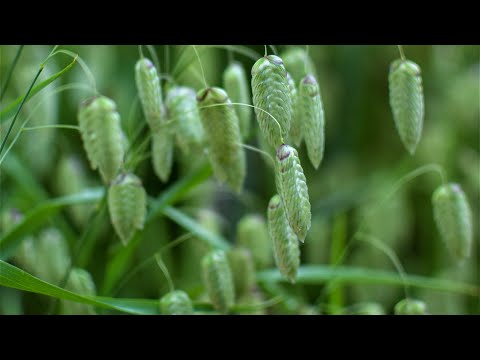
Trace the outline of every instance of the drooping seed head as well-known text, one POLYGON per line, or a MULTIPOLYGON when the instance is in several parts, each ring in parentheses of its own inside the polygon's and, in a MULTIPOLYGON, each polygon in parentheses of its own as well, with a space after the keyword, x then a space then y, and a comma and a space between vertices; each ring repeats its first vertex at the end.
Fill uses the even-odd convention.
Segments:
POLYGON ((267 225, 263 216, 250 214, 247 214, 240 219, 237 225, 237 234, 236 241, 238 245, 249 250, 252 255, 256 269, 265 269, 272 265, 273 261, 271 241, 269 237, 267 225))
POLYGON ((135 66, 135 79, 139 97, 147 122, 152 130, 156 129, 161 124, 163 113, 162 94, 159 77, 156 68, 150 60, 146 58, 143 58, 138 60, 135 66))
POLYGON ((303 139, 302 127, 301 122, 299 108, 298 94, 297 87, 291 75, 287 71, 287 77, 289 86, 291 102, 292 102, 292 114, 290 132, 290 138, 297 148, 300 146, 303 139))
POLYGON ((290 225, 300 241, 303 242, 311 225, 311 208, 309 200, 308 189, 305 178, 296 149, 288 145, 284 144, 277 148, 276 157, 276 182, 277 190, 283 202, 287 218, 290 225))
POLYGON ((273 245, 275 261, 282 275, 286 277, 291 283, 295 282, 299 265, 300 265, 300 256, 299 243, 297 238, 287 219, 282 201, 280 195, 275 195, 269 200, 268 211, 268 224, 269 232, 273 245))
POLYGON ((412 299, 403 299, 395 305, 394 311, 395 315, 426 315, 427 311, 426 305, 423 301, 412 299))
POLYGON ((257 119, 263 134, 271 146, 278 147, 289 134, 292 114, 292 101, 290 97, 290 91, 286 71, 282 60, 278 56, 272 55, 268 55, 258 60, 254 65, 252 69, 252 80, 251 84, 252 88, 253 102, 257 119))
POLYGON ((223 313, 227 313, 234 303, 235 297, 233 278, 226 254, 223 250, 213 250, 202 259, 202 266, 204 281, 210 299, 215 309, 223 313))
POLYGON ((314 64, 312 60, 304 48, 294 47, 290 47, 280 55, 283 60, 284 65, 288 72, 291 74, 295 84, 298 85, 301 80, 308 74, 312 74, 316 76, 315 68, 314 64))
POLYGON ((471 252, 473 232, 472 217, 471 210, 466 197, 462 189, 459 184, 452 183, 439 186, 432 195, 432 202, 435 222, 442 238, 449 250, 457 261, 461 261, 469 257, 471 252))
POLYGON ((381 304, 372 302, 367 302, 365 303, 361 303, 355 304, 349 308, 346 312, 347 315, 384 315, 386 314, 384 309, 381 304))
MULTIPOLYGON (((95 284, 89 272, 80 268, 73 268, 70 273, 65 288, 70 291, 81 295, 95 296, 96 292, 95 284)), ((96 314, 94 307, 92 305, 84 304, 77 302, 65 300, 61 300, 61 315, 92 315, 96 314)))
POLYGON ((299 105, 300 121, 307 149, 307 153, 310 160, 315 169, 317 170, 323 158, 325 138, 325 123, 323 107, 319 86, 316 79, 312 74, 309 74, 304 77, 300 83, 299 94, 299 105))
POLYGON ((253 288, 255 284, 255 266, 253 260, 252 254, 249 250, 245 248, 238 247, 232 249, 227 252, 227 255, 232 273, 234 283, 235 293, 236 297, 239 298, 244 295, 250 292, 253 288))
POLYGON ((237 192, 241 191, 246 173, 246 163, 245 154, 240 145, 241 141, 238 118, 227 94, 222 88, 212 87, 201 90, 197 93, 197 105, 199 109, 201 119, 206 135, 210 161, 215 175, 220 181, 225 182, 234 190, 237 192))
POLYGON ((160 180, 164 183, 168 181, 172 170, 174 154, 174 129, 172 124, 163 123, 157 128, 159 129, 152 130, 151 137, 151 141, 152 163, 154 172, 160 180))
POLYGON ((421 73, 418 65, 411 61, 399 59, 391 63, 389 77, 389 90, 390 102, 396 127, 402 141, 408 152, 413 155, 420 140, 423 126, 424 108, 424 100, 421 73))
MULTIPOLYGON (((242 65, 237 62, 232 62, 226 69, 223 74, 223 82, 225 90, 229 95, 232 102, 235 103, 250 104, 250 94, 249 85, 245 71, 242 65)), ((252 111, 251 107, 239 105, 233 105, 239 119, 239 125, 242 139, 245 139, 249 136, 252 111)))
POLYGON ((192 302, 187 293, 181 290, 176 290, 168 293, 161 298, 159 303, 160 307, 160 313, 166 315, 186 315, 193 314, 193 306, 192 302))
POLYGON ((183 153, 187 155, 194 151, 201 149, 204 141, 204 132, 196 102, 196 92, 191 88, 180 86, 175 86, 168 91, 165 102, 169 120, 173 121, 172 127, 176 137, 176 141, 183 153))
POLYGON ((81 104, 79 109, 78 118, 81 135, 86 152, 91 166, 94 170, 98 168, 105 183, 109 183, 117 174, 122 164, 124 156, 124 148, 122 142, 123 135, 120 122, 120 116, 117 111, 114 101, 104 96, 96 96, 85 101, 81 104))
POLYGON ((120 238, 123 244, 126 245, 136 231, 143 228, 146 215, 146 193, 139 178, 135 175, 131 173, 125 173, 118 176, 109 188, 108 193, 108 207, 112 224, 117 234, 120 238))

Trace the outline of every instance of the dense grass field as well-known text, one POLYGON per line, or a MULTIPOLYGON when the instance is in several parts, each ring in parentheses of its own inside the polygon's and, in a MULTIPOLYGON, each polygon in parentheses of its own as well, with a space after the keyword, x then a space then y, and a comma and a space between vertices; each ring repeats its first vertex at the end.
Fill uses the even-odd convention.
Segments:
POLYGON ((0 314, 323 314, 480 314, 480 46, 294 46, 290 45, 104 46, 8 46, 0 44, 0 314))

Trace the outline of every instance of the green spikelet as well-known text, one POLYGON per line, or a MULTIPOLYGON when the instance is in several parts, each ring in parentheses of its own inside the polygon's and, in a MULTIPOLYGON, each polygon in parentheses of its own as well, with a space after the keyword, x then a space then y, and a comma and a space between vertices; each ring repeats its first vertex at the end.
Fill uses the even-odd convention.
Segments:
POLYGON ((125 246, 138 229, 143 229, 146 215, 146 193, 139 178, 133 174, 129 173, 125 173, 118 176, 109 188, 108 193, 108 207, 112 224, 117 234, 120 238, 125 246))
POLYGON ((283 143, 289 132, 290 128, 292 113, 292 105, 290 97, 290 91, 286 71, 282 59, 274 55, 269 55, 259 59, 252 68, 252 83, 253 104, 256 108, 255 111, 258 122, 264 136, 270 145, 276 148, 283 143), (270 113, 276 120, 276 121, 269 115, 270 113))
POLYGON ((237 226, 237 234, 236 241, 238 245, 247 249, 251 252, 254 262, 256 268, 260 270, 270 267, 273 263, 272 247, 268 232, 268 228, 264 218, 259 215, 247 214, 240 219, 237 226))
POLYGON ((469 257, 471 252, 473 232, 472 229, 472 217, 471 210, 466 197, 462 189, 459 184, 450 183, 441 186, 434 191, 432 198, 434 217, 436 224, 441 236, 447 247, 457 261, 461 261, 469 257))
POLYGON ((274 195, 271 199, 268 206, 268 219, 270 236, 273 242, 273 246, 276 264, 280 271, 291 283, 295 283, 298 268, 300 264, 300 256, 299 243, 297 237, 288 223, 280 195, 274 195))
POLYGON ((193 306, 192 302, 187 293, 183 291, 179 290, 169 292, 160 299, 160 313, 166 315, 186 315, 193 314, 193 306))
POLYGON ((235 248, 228 251, 227 255, 232 273, 234 283, 235 293, 236 297, 239 298, 252 290, 255 284, 255 268, 252 256, 249 250, 242 248, 235 248))
POLYGON ((305 49, 297 47, 292 47, 284 51, 281 55, 282 60, 283 58, 284 65, 287 70, 291 75, 296 85, 308 74, 312 74, 316 76, 315 68, 314 64, 312 60, 308 55, 305 49))
MULTIPOLYGON (((55 182, 55 189, 58 195, 64 196, 77 193, 88 187, 88 180, 80 159, 73 155, 66 156, 62 156, 57 166, 55 182)), ((79 227, 85 225, 88 220, 92 206, 87 204, 85 205, 76 205, 72 206, 67 209, 75 224, 79 227)))
POLYGON ((318 83, 313 75, 309 74, 300 82, 299 93, 299 103, 300 121, 307 149, 307 153, 310 160, 315 169, 317 170, 323 158, 325 137, 325 124, 323 107, 318 83))
POLYGON ((116 109, 116 104, 109 98, 102 96, 98 96, 89 99, 83 102, 80 106, 78 118, 81 135, 86 152, 91 166, 94 170, 98 168, 104 182, 109 183, 115 178, 122 164, 124 156, 123 138, 119 114, 116 109))
MULTIPOLYGON (((92 296, 96 296, 96 288, 90 273, 83 269, 78 268, 74 268, 70 273, 67 283, 65 287, 68 290, 83 295, 92 296)), ((95 315, 96 313, 93 306, 72 301, 61 300, 61 314, 66 315, 95 315)))
POLYGON ((423 125, 424 109, 424 102, 421 73, 420 67, 413 62, 407 60, 397 59, 390 65, 389 82, 389 88, 390 102, 396 127, 402 141, 408 152, 413 155, 420 140, 423 125))
POLYGON ((223 250, 213 250, 202 259, 202 265, 204 280, 209 297, 215 309, 223 313, 227 313, 234 304, 235 295, 234 290, 234 285, 232 275, 226 254, 223 250))
POLYGON ((297 88, 293 79, 289 73, 287 73, 288 85, 289 83, 290 96, 292 103, 292 113, 290 133, 290 137, 295 146, 300 147, 303 137, 301 122, 299 110, 299 102, 297 88))
POLYGON ((138 60, 135 66, 135 79, 139 97, 147 122, 152 130, 156 130, 161 125, 163 112, 162 96, 162 92, 160 84, 160 80, 156 69, 152 62, 148 58, 143 58, 138 60))
POLYGON ((15 255, 15 260, 21 267, 35 276, 45 281, 58 285, 65 275, 70 265, 70 257, 68 249, 68 245, 61 232, 54 228, 49 228, 42 231, 37 238, 29 237, 23 240, 15 255))
POLYGON ((279 146, 276 153, 276 180, 277 190, 281 197, 285 208, 286 215, 290 225, 300 241, 303 242, 311 225, 311 209, 306 181, 296 149, 286 144, 279 146))
POLYGON ((394 310, 395 315, 426 315, 427 313, 426 309, 426 305, 423 301, 412 299, 403 299, 395 305, 394 310))
POLYGON ((201 120, 207 137, 207 142, 209 153, 209 158, 215 175, 220 181, 225 182, 235 191, 239 193, 241 191, 246 173, 246 163, 245 154, 240 145, 241 141, 238 118, 227 94, 223 89, 214 87, 201 90, 197 93, 197 104, 199 108, 201 120), (203 107, 211 105, 221 105, 225 106, 203 107))
POLYGON ((189 154, 193 151, 201 149, 204 139, 204 133, 196 103, 196 95, 194 90, 190 88, 177 86, 172 88, 167 92, 166 101, 166 107, 169 119, 173 121, 173 128, 175 129, 176 141, 178 145, 184 154, 189 154))
POLYGON ((170 176, 173 164, 174 140, 172 124, 163 123, 158 129, 152 130, 151 137, 152 160, 154 172, 163 183, 167 182, 170 176))
MULTIPOLYGON (((223 74, 223 82, 225 90, 229 95, 232 102, 237 103, 250 104, 250 92, 247 77, 244 69, 241 64, 234 62, 228 66, 223 74)), ((252 108, 247 106, 234 105, 234 107, 239 119, 240 132, 243 140, 244 139, 248 138, 250 131, 250 127, 252 112, 252 108)))

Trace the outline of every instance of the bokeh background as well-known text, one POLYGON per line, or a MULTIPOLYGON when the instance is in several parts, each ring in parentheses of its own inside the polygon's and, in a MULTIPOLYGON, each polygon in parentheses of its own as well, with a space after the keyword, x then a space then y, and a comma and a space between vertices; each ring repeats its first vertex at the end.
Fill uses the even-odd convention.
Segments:
MULTIPOLYGON (((307 180, 312 208, 312 228, 302 248, 302 264, 330 264, 343 254, 342 264, 396 271, 390 258, 369 243, 351 240, 363 216, 383 200, 396 181, 414 169, 427 164, 439 164, 445 171, 449 181, 460 183, 473 211, 474 237, 472 256, 462 264, 457 264, 441 241, 433 220, 431 194, 441 182, 437 172, 428 172, 403 185, 366 224, 367 232, 389 247, 399 259, 407 273, 458 281, 479 285, 480 151, 480 46, 404 46, 405 55, 422 69, 425 104, 425 116, 422 137, 414 157, 406 152, 395 129, 388 97, 388 75, 390 63, 399 57, 397 46, 308 46, 319 81, 326 119, 325 158, 316 172, 308 161, 304 144, 298 149, 307 180), (340 249, 331 249, 334 233, 341 233, 340 249)), ((47 199, 67 194, 75 189, 101 186, 100 176, 89 167, 78 131, 66 129, 44 129, 23 132, 0 166, 0 208, 6 218, 15 208, 19 216, 47 199), (23 182, 13 168, 19 164, 23 170, 23 182), (71 165, 75 170, 64 170, 71 165)), ((244 191, 237 196, 211 177, 176 205, 209 229, 220 232, 229 241, 234 242, 238 220, 246 214, 266 215, 267 202, 275 192, 273 170, 268 162, 256 152, 247 151, 248 167, 244 191)), ((130 141, 144 119, 138 101, 134 77, 134 66, 139 57, 139 46, 62 45, 61 48, 79 55, 91 72, 99 92, 115 100, 122 119, 122 126, 130 141)), ((269 313, 326 313, 334 292, 334 302, 347 312, 359 304, 378 303, 385 313, 392 313, 393 305, 405 296, 403 287, 365 284, 349 284, 327 293, 325 284, 292 286, 282 283, 277 290, 259 289, 259 298, 268 299, 277 291, 285 295, 288 300, 263 311, 269 313)), ((26 118, 31 116, 28 126, 55 124, 77 125, 78 104, 90 95, 90 80, 79 63, 26 104, 14 128, 11 141, 26 118)), ((192 297, 201 300, 205 297, 199 271, 199 256, 205 252, 205 246, 199 242, 188 240, 161 255, 177 287, 186 290, 192 297)), ((193 52, 184 46, 161 46, 154 46, 161 73, 178 83, 199 90, 204 87, 201 70, 193 52), (189 51, 187 66, 183 56, 189 51)), ((73 256, 75 247, 84 229, 90 226, 89 217, 94 205, 84 205, 62 211, 63 227, 51 220, 29 237, 55 236, 67 238, 67 253, 73 256), (57 231, 52 236, 44 231, 57 231)), ((1 104, 1 108, 26 92, 41 63, 53 46, 25 46, 1 104)), ((121 244, 104 216, 89 258, 83 261, 84 268, 90 273, 100 296, 105 276, 105 265, 121 244)), ((411 296, 425 301, 430 313, 447 314, 480 313, 479 298, 439 291, 411 288, 411 296)), ((153 262, 142 267, 114 295, 120 297, 158 298, 168 290, 167 283, 157 264, 153 262)), ((133 255, 129 269, 133 269, 150 255, 185 232, 175 223, 163 217, 146 228, 140 245, 133 255)), ((208 85, 222 86, 222 72, 232 59, 241 62, 249 75, 254 61, 251 57, 221 48, 197 46, 208 85)), ((177 150, 172 175, 168 183, 162 184, 155 176, 148 157, 136 170, 150 196, 156 197, 191 171, 192 164, 206 161, 203 154, 188 159, 177 150)), ((0 313, 48 313, 50 301, 48 297, 0 287, 0 313)), ((0 78, 3 83, 19 46, 0 46, 0 78)), ((73 59, 63 53, 48 61, 39 82, 65 67, 73 59)), ((259 139, 258 125, 252 116, 253 132, 247 143, 268 151, 259 139)), ((263 45, 245 47, 261 57, 265 50, 263 45)), ((292 46, 278 45, 273 48, 281 55, 292 46)), ((1 122, 1 140, 6 134, 7 123, 1 122)), ((0 233, 5 233, 11 222, 3 221, 0 233)), ((148 48, 143 47, 144 55, 151 57, 148 48)), ((13 264, 22 267, 20 262, 10 259, 13 264)), ((50 261, 47 254, 42 261, 50 261)))

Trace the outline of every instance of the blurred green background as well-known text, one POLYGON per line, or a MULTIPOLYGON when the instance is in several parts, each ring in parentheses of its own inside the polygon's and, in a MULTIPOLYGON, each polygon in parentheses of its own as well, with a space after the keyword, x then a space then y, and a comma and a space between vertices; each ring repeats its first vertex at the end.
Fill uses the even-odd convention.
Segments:
MULTIPOLYGON (((420 166, 433 163, 443 166, 449 181, 460 183, 467 196, 473 213, 474 235, 472 257, 461 265, 455 263, 442 242, 433 220, 431 194, 440 183, 440 177, 433 171, 422 175, 402 187, 365 225, 368 232, 393 250, 408 273, 480 285, 479 259, 480 175, 480 46, 404 46, 405 55, 422 68, 425 108, 423 133, 415 155, 408 155, 395 129, 388 97, 388 75, 390 63, 399 57, 397 46, 314 46, 308 50, 315 65, 324 106, 326 125, 325 158, 316 172, 306 157, 305 144, 298 149, 307 180, 312 208, 312 227, 302 250, 302 264, 328 264, 336 260, 348 244, 342 264, 396 271, 391 259, 369 243, 351 240, 363 215, 382 200, 398 179, 420 166), (332 238, 337 238, 339 249, 331 249, 332 238)), ((48 199, 67 194, 81 188, 101 186, 100 176, 89 168, 79 133, 69 129, 43 129, 23 132, 0 166, 0 209, 4 214, 16 209, 21 215, 48 199), (67 168, 73 162, 73 170, 67 168)), ((246 214, 266 215, 267 202, 275 192, 273 169, 259 153, 247 151, 247 178, 242 195, 235 195, 211 177, 175 205, 210 229, 220 232, 229 241, 234 242, 238 220, 246 214)), ((129 140, 145 121, 138 102, 134 76, 134 66, 139 57, 139 46, 76 46, 62 45, 62 49, 78 54, 92 72, 98 92, 115 100, 122 119, 122 126, 129 140)), ((269 313, 325 313, 333 303, 348 310, 356 304, 379 303, 387 314, 405 294, 402 287, 356 283, 338 287, 327 294, 326 285, 287 285, 283 283, 273 290, 259 287, 257 297, 267 299, 281 292, 289 300, 264 310, 269 313)), ((78 62, 71 70, 43 90, 25 105, 12 132, 9 145, 27 117, 31 116, 28 126, 55 124, 77 125, 78 104, 91 95, 89 79, 78 62)), ((155 262, 148 263, 115 293, 102 293, 106 264, 121 245, 105 214, 100 222, 94 245, 83 267, 90 272, 98 294, 121 297, 158 298, 168 291, 167 281, 155 262)), ((200 242, 188 240, 161 255, 177 288, 185 289, 195 300, 205 300, 205 295, 200 280, 199 257, 205 250, 200 242)), ((154 46, 161 73, 181 84, 199 90, 204 86, 199 65, 194 53, 185 46, 154 46), (185 52, 190 61, 185 66, 185 52)), ((1 109, 26 92, 41 63, 51 51, 52 46, 25 46, 0 105, 1 109)), ((84 205, 70 208, 46 222, 42 228, 28 236, 41 237, 46 228, 56 227, 68 243, 67 252, 72 256, 85 229, 92 225, 90 215, 95 206, 84 205)), ((441 314, 480 313, 480 298, 425 289, 410 288, 410 296, 426 301, 429 312, 441 314)), ((145 229, 139 246, 132 255, 128 268, 133 269, 161 247, 186 232, 168 218, 162 217, 145 229)), ((249 75, 254 61, 251 57, 221 48, 197 46, 208 85, 222 86, 222 73, 231 59, 241 62, 249 75)), ((206 162, 202 153, 196 159, 186 158, 177 150, 172 175, 168 183, 162 184, 154 174, 148 158, 136 170, 149 196, 156 197, 189 173, 196 163, 206 162)), ((0 313, 46 313, 52 310, 48 297, 0 287, 0 313)), ((0 82, 2 87, 19 46, 0 46, 0 82)), ((64 54, 58 54, 47 63, 38 84, 64 67, 73 60, 64 54)), ((254 132, 247 142, 251 145, 264 148, 258 140, 259 128, 252 117, 254 132)), ((245 47, 262 57, 264 45, 245 47)), ((292 45, 278 45, 274 48, 280 55, 292 45)), ((1 122, 1 141, 6 133, 9 122, 1 122)), ((2 223, 0 234, 7 232, 9 220, 2 223)), ((146 48, 142 49, 146 57, 152 57, 146 48)), ((21 262, 10 261, 20 267, 21 262)))

